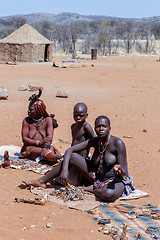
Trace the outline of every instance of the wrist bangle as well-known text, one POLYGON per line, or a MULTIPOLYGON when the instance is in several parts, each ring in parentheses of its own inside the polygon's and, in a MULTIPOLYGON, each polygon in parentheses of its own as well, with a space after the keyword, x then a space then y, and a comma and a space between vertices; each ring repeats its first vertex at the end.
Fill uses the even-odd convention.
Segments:
POLYGON ((50 149, 50 144, 51 143, 48 142, 44 143, 43 148, 50 149))

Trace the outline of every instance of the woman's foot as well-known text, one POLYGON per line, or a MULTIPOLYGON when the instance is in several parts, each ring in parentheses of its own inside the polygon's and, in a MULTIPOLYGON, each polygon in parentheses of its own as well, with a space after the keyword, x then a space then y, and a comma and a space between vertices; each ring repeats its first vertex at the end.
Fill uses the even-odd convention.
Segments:
POLYGON ((22 180, 23 183, 28 187, 32 186, 37 187, 39 187, 46 188, 46 184, 39 179, 34 179, 36 180, 28 181, 22 180))
POLYGON ((90 192, 93 193, 93 185, 89 185, 91 186, 84 187, 84 191, 90 192))

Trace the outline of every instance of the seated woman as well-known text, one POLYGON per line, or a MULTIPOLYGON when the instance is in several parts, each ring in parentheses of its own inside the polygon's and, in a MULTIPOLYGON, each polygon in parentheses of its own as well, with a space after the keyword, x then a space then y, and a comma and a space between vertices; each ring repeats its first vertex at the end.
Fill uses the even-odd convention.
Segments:
POLYGON ((21 132, 22 136, 22 140, 24 144, 21 150, 21 152, 19 158, 31 159, 34 160, 38 157, 41 156, 42 161, 43 160, 47 160, 53 163, 57 163, 57 160, 62 157, 60 153, 55 147, 51 146, 52 140, 53 140, 54 126, 57 128, 58 124, 56 125, 52 124, 54 123, 56 124, 56 120, 51 117, 47 112, 46 107, 43 101, 39 98, 42 92, 40 89, 38 95, 34 94, 29 98, 28 116, 23 120, 22 124, 22 128, 21 132))
POLYGON ((60 176, 61 182, 66 186, 68 182, 68 168, 70 164, 77 168, 90 183, 90 187, 85 187, 85 190, 93 192, 97 196, 104 201, 110 202, 114 201, 124 194, 128 195, 134 188, 131 182, 132 180, 128 173, 127 161, 126 152, 126 148, 124 142, 119 138, 110 134, 111 127, 110 126, 110 120, 105 116, 98 116, 95 121, 95 130, 97 137, 92 138, 85 141, 79 144, 73 146, 66 150, 63 161, 57 165, 50 171, 44 176, 38 179, 30 181, 22 181, 28 186, 35 186, 46 187, 46 183, 55 177, 60 176), (94 148, 94 152, 91 160, 87 160, 82 156, 77 153, 78 152, 92 147, 94 148))

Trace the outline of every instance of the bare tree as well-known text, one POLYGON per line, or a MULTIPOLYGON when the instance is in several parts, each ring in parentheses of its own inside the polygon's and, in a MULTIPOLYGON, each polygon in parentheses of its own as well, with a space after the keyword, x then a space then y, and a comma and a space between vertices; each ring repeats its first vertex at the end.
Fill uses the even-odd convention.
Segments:
POLYGON ((20 16, 13 16, 9 18, 8 23, 8 24, 16 29, 17 29, 26 23, 26 19, 24 17, 20 16))
POLYGON ((79 36, 83 31, 81 24, 77 23, 72 23, 68 26, 69 34, 69 41, 70 39, 69 44, 70 48, 69 51, 72 55, 73 58, 77 57, 76 56, 76 43, 78 39, 79 36))
POLYGON ((8 27, 4 33, 3 34, 4 39, 6 37, 16 30, 14 27, 8 27))
POLYGON ((130 50, 134 41, 134 25, 133 21, 126 20, 128 21, 123 21, 119 22, 116 29, 117 37, 124 40, 125 45, 127 53, 129 54, 130 52, 130 50))
POLYGON ((137 37, 137 39, 141 40, 145 40, 145 47, 139 46, 143 44, 138 43, 137 46, 141 52, 148 53, 151 51, 152 47, 151 48, 152 44, 152 40, 151 37, 152 35, 151 30, 151 26, 152 24, 150 23, 140 22, 136 24, 135 29, 135 34, 137 37))
POLYGON ((42 35, 49 39, 51 39, 52 33, 52 27, 50 22, 45 20, 46 21, 41 22, 40 26, 40 30, 39 30, 42 35))
POLYGON ((113 20, 112 22, 108 21, 104 21, 101 26, 101 29, 99 39, 99 46, 102 50, 103 55, 110 54, 111 54, 112 50, 112 40, 113 40, 115 36, 114 37, 115 33, 114 29, 115 27, 115 23, 113 20))
POLYGON ((53 27, 52 36, 52 41, 56 44, 54 45, 59 45, 59 47, 63 49, 63 50, 66 54, 69 53, 69 31, 68 26, 64 25, 57 25, 53 27))
POLYGON ((151 32, 155 37, 155 39, 160 39, 160 23, 156 23, 152 24, 151 28, 151 32))
POLYGON ((99 37, 99 31, 101 27, 101 22, 97 21, 98 22, 83 22, 83 27, 81 33, 81 37, 83 40, 82 48, 82 52, 88 54, 86 53, 90 53, 91 49, 92 48, 96 48, 98 47, 99 37))

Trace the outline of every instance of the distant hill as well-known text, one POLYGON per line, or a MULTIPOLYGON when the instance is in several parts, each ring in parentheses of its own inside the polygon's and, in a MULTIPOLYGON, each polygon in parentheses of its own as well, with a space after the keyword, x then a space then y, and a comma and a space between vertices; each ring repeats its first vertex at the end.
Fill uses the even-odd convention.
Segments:
POLYGON ((24 14, 20 15, 16 15, 0 17, 0 18, 1 23, 3 20, 5 21, 14 16, 20 16, 26 19, 26 20, 28 24, 32 24, 37 22, 41 22, 46 20, 54 24, 68 24, 73 22, 82 21, 87 21, 89 22, 94 21, 98 21, 102 22, 104 21, 108 21, 115 20, 113 21, 128 20, 132 20, 138 22, 138 21, 147 22, 160 22, 160 16, 156 16, 144 18, 121 18, 109 16, 93 15, 82 15, 75 13, 65 12, 61 12, 63 13, 56 14, 40 13, 24 14))
MULTIPOLYGON (((25 18, 28 24, 32 24, 37 22, 41 22, 46 20, 54 24, 68 24, 73 22, 82 21, 89 21, 87 22, 96 21, 101 21, 99 22, 108 21, 106 20, 110 21, 112 20, 117 21, 122 20, 127 18, 121 18, 108 16, 94 15, 82 15, 74 13, 64 12, 63 12, 59 14, 38 13, 29 14, 17 15, 16 15, 0 17, 0 20, 7 20, 12 17, 19 16, 25 18)), ((138 19, 133 19, 136 20, 138 19)))

